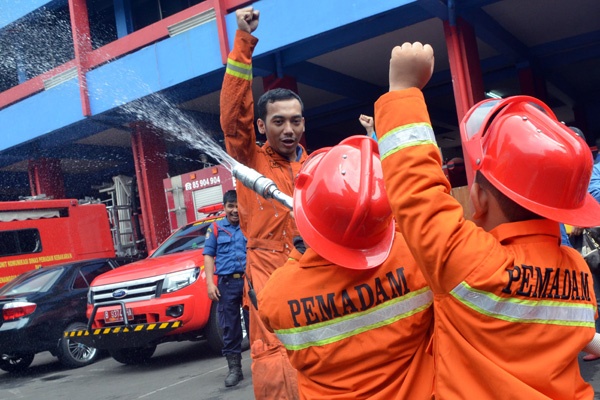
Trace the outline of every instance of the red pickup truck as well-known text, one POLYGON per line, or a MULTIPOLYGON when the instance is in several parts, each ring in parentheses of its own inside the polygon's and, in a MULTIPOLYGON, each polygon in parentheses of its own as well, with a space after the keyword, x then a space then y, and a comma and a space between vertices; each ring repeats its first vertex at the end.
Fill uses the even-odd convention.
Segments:
POLYGON ((222 332, 217 321, 216 306, 208 297, 206 289, 206 275, 204 270, 203 249, 207 229, 215 221, 225 216, 221 214, 211 216, 187 225, 176 231, 168 238, 146 259, 127 265, 96 278, 90 286, 87 314, 89 318, 87 329, 64 332, 65 336, 76 337, 79 341, 100 349, 107 349, 113 358, 121 363, 132 364, 142 363, 151 358, 158 344, 169 341, 196 340, 206 339, 211 350, 219 353, 223 345, 222 332))

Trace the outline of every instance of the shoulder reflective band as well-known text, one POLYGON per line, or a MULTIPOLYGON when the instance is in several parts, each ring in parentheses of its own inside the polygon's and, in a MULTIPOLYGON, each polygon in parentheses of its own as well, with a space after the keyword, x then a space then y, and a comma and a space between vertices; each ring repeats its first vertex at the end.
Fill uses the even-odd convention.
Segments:
POLYGON ((394 153, 404 148, 412 146, 428 144, 433 144, 437 146, 433 130, 430 124, 426 123, 414 123, 395 128, 381 137, 378 144, 382 160, 394 153))
POLYGON ((288 350, 299 350, 313 346, 320 346, 330 344, 367 331, 391 324, 401 319, 409 317, 422 311, 431 306, 433 298, 432 292, 427 287, 398 298, 391 300, 369 310, 352 314, 332 320, 298 328, 274 330, 280 340, 288 350))
POLYGON ((252 81, 253 77, 252 72, 252 64, 245 64, 228 58, 226 70, 226 73, 237 77, 243 79, 252 81))
POLYGON ((567 326, 595 327, 595 313, 593 304, 570 303, 548 300, 535 301, 500 297, 492 293, 477 290, 469 286, 466 282, 462 282, 452 290, 451 295, 466 306, 482 314, 510 322, 547 324, 567 326))

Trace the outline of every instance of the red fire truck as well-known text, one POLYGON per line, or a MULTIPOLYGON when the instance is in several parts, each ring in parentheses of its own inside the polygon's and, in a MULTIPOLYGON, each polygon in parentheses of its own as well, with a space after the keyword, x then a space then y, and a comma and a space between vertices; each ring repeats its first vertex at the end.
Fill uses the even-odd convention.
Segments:
POLYGON ((77 200, 65 199, 63 200, 39 200, 0 202, 0 286, 26 271, 63 262, 83 259, 115 257, 115 250, 105 204, 80 204, 77 200))
POLYGON ((199 170, 165 179, 163 181, 169 213, 171 232, 173 232, 186 224, 205 218, 208 215, 198 210, 208 205, 217 204, 222 203, 223 194, 227 191, 235 188, 235 179, 230 172, 222 166, 209 166, 199 170))

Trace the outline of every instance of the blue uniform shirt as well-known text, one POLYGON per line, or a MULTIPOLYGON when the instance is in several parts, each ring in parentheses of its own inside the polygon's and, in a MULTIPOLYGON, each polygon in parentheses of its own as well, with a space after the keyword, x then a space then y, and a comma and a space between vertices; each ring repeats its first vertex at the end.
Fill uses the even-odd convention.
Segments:
POLYGON ((246 246, 247 240, 243 234, 239 225, 233 225, 225 218, 216 222, 217 228, 217 234, 215 235, 213 223, 207 230, 203 254, 215 257, 215 275, 222 275, 245 272, 246 264, 246 246))
POLYGON ((569 247, 573 247, 571 243, 565 227, 564 224, 560 223, 561 240, 561 244, 569 247))
MULTIPOLYGON (((600 163, 594 164, 592 173, 590 181, 588 188, 588 192, 600 203, 600 163)), ((560 223, 562 244, 567 246, 572 247, 565 229, 564 225, 560 223)))
POLYGON ((594 165, 589 186, 588 187, 588 191, 600 204, 600 164, 594 164, 594 165))

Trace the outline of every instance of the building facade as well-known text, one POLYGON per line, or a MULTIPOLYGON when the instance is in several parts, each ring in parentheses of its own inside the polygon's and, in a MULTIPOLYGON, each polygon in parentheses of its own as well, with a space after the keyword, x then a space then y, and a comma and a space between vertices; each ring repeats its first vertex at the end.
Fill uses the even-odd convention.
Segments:
POLYGON ((259 41, 253 62, 255 98, 271 87, 287 87, 298 92, 305 102, 306 146, 311 150, 335 144, 348 135, 364 133, 357 119, 361 113, 372 114, 374 101, 386 91, 389 56, 393 45, 416 41, 432 43, 436 56, 435 74, 424 91, 444 159, 451 160, 462 155, 457 123, 471 105, 487 96, 532 95, 546 101, 565 123, 581 127, 592 147, 600 133, 600 3, 596 0, 415 0, 302 0, 26 0, 0 2, 0 201, 44 195, 56 198, 101 197, 101 191, 116 176, 135 177, 149 247, 154 247, 169 234, 163 179, 218 163, 223 141, 219 126, 219 94, 225 63, 236 30, 235 9, 249 4, 260 10, 259 41))

